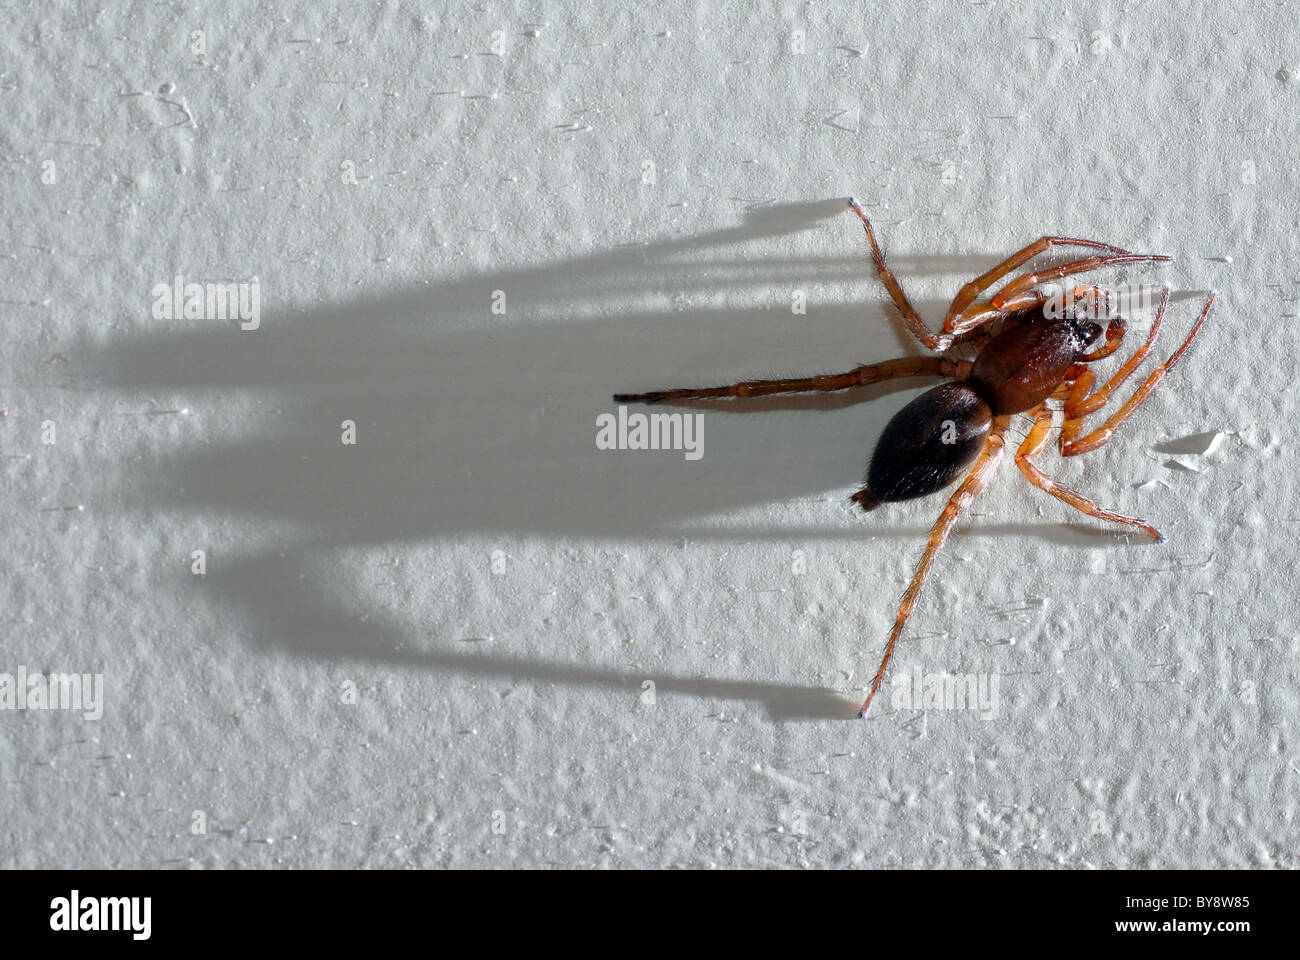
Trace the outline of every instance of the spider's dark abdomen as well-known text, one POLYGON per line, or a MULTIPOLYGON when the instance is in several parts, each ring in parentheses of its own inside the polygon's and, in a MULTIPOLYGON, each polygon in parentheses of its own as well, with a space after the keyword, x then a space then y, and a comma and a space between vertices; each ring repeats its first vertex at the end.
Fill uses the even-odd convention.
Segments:
POLYGON ((1036 319, 1007 330, 990 340, 976 357, 968 382, 986 399, 996 414, 1019 413, 1034 407, 1052 393, 1062 381, 1067 371, 1101 330, 1094 324, 1081 325, 1069 320, 1036 319))
POLYGON ((964 382, 950 382, 935 387, 918 396, 895 415, 886 426, 872 456, 864 489, 853 498, 868 510, 882 502, 902 501, 930 494, 952 483, 975 461, 987 439, 993 422, 992 410, 976 391, 964 382))

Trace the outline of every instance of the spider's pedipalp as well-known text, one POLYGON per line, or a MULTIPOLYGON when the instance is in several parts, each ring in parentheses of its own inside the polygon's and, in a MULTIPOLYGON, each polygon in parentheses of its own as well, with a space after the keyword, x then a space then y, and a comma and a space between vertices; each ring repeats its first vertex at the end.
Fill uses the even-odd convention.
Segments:
POLYGON ((1127 322, 1121 317, 1116 317, 1109 322, 1105 332, 1105 343, 1100 347, 1079 357, 1079 363, 1092 363, 1110 356, 1120 348, 1127 330, 1127 322))

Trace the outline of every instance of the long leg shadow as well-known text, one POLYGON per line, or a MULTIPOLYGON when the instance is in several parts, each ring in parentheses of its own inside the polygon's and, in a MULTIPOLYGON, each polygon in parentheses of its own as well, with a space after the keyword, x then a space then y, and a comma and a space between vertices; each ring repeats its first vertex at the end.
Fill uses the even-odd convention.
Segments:
MULTIPOLYGON (((91 385, 136 395, 170 394, 192 410, 213 411, 235 396, 271 399, 277 413, 233 439, 193 445, 118 474, 105 496, 106 507, 287 522, 298 534, 286 551, 422 541, 479 534, 661 539, 717 536, 693 521, 747 505, 804 498, 855 483, 873 439, 897 403, 848 406, 927 382, 901 381, 836 396, 785 398, 706 412, 704 459, 687 463, 679 452, 605 452, 595 448, 596 415, 612 411, 611 393, 766 375, 773 365, 806 374, 898 355, 908 343, 898 322, 890 323, 878 299, 815 305, 806 316, 792 316, 787 299, 747 306, 680 309, 682 299, 739 290, 804 289, 870 279, 860 231, 845 218, 845 238, 854 255, 831 260, 700 255, 798 233, 844 211, 838 200, 761 208, 737 228, 575 258, 547 266, 468 276, 435 285, 318 309, 268 308, 256 332, 215 321, 68 349, 91 371, 91 385), (356 423, 357 444, 339 442, 344 420, 356 423), (767 412, 770 416, 726 417, 739 410, 767 412), (504 294, 505 317, 489 314, 504 294), (796 356, 821 356, 810 368, 796 356)), ((253 550, 237 558, 218 588, 224 602, 251 613, 277 645, 303 655, 368 658, 466 673, 621 687, 640 679, 615 672, 462 653, 403 653, 402 626, 366 626, 308 589, 266 590, 269 556, 253 550)), ((655 678, 662 688, 697 695, 763 701, 774 716, 845 716, 845 704, 824 691, 725 681, 655 678)), ((985 257, 891 258, 900 274, 983 270, 985 257)), ((810 531, 815 536, 877 536, 891 532, 857 521, 851 528, 810 531)), ((746 538, 789 537, 791 530, 745 529, 746 538)), ((1059 540, 1062 528, 1045 524, 1039 535, 1059 540)), ((977 529, 983 535, 1027 531, 1014 527, 977 529)), ((917 304, 930 317, 944 305, 917 304)))
MULTIPOLYGON (((798 317, 769 305, 683 310, 643 304, 691 289, 803 287, 864 277, 865 259, 851 256, 837 263, 736 258, 704 268, 686 254, 808 229, 842 208, 839 200, 759 210, 743 228, 574 259, 548 267, 477 275, 414 291, 307 311, 267 312, 258 331, 243 332, 219 323, 124 338, 85 352, 101 386, 133 392, 169 392, 192 411, 225 401, 232 394, 272 398, 281 416, 238 437, 165 457, 143 482, 123 487, 128 507, 206 510, 292 521, 312 540, 337 545, 419 540, 471 532, 651 538, 677 538, 682 522, 745 506, 849 486, 860 476, 867 449, 888 410, 826 420, 813 429, 765 418, 727 418, 735 405, 706 414, 705 459, 688 464, 679 453, 600 451, 595 444, 597 414, 614 411, 611 393, 640 386, 751 375, 769 365, 798 366, 814 327, 823 369, 853 358, 896 356, 906 341, 877 304, 829 303, 798 317), (507 317, 484 323, 497 290, 506 297, 507 317), (357 445, 338 442, 343 420, 357 423, 357 445)), ((833 410, 927 382, 912 379, 827 398, 792 398, 767 410, 833 410)))
POLYGON ((657 696, 676 694, 762 705, 772 720, 789 721, 853 718, 858 706, 831 689, 734 680, 675 676, 660 672, 636 673, 572 663, 538 661, 472 651, 482 638, 465 637, 435 641, 430 649, 411 638, 411 625, 368 613, 363 618, 333 600, 319 582, 301 578, 311 565, 291 556, 267 553, 239 559, 210 574, 202 588, 207 600, 229 605, 233 621, 246 620, 247 635, 252 646, 311 659, 427 669, 540 685, 559 684, 603 688, 622 692, 631 706, 647 679, 655 683, 657 696), (465 652, 447 649, 448 644, 469 647, 465 652))

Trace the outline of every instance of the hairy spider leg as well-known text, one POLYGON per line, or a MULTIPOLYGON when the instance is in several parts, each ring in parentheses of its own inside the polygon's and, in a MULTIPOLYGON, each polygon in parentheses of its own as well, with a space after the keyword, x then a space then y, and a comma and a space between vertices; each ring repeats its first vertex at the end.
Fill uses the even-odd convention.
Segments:
POLYGON ((793 379, 750 380, 717 387, 679 388, 639 394, 614 394, 614 402, 657 403, 662 401, 735 397, 752 397, 788 393, 836 391, 902 377, 919 376, 938 376, 965 378, 971 367, 970 361, 955 361, 937 357, 904 357, 873 364, 862 365, 844 373, 793 379))
MULTIPOLYGON (((1131 255, 1129 251, 1111 245, 1085 239, 1054 236, 1044 236, 1011 256, 1001 264, 962 287, 958 292, 946 314, 943 330, 958 335, 996 319, 1006 312, 989 304, 975 304, 978 296, 1009 273, 1054 246, 1082 246, 1105 250, 1112 255, 1131 255)), ((1104 299, 1109 306, 1109 293, 1095 286, 1075 287, 1074 299, 1090 294, 1104 299)))
POLYGON ((849 198, 849 205, 862 221, 878 276, 899 309, 910 331, 927 348, 937 352, 947 350, 963 334, 1002 315, 1002 311, 981 307, 971 309, 980 311, 957 326, 958 316, 982 291, 1012 270, 1055 245, 1077 245, 1102 249, 1119 254, 1128 252, 1107 244, 1081 239, 1052 236, 1043 237, 1014 254, 1010 258, 962 288, 950 307, 941 334, 933 333, 911 304, 893 272, 887 265, 869 218, 856 198, 849 198))
POLYGON ((1101 507, 1095 502, 1049 478, 1032 462, 1032 458, 1041 453, 1049 443, 1053 420, 1053 412, 1041 403, 1037 408, 1028 413, 1034 420, 1033 425, 1016 454, 1016 464, 1028 480, 1039 489, 1089 515, 1101 519, 1138 527, 1157 541, 1163 541, 1163 537, 1157 530, 1145 521, 1101 507))
POLYGON ((1103 407, 1112 395, 1137 369, 1151 352, 1161 326, 1170 296, 1170 288, 1166 285, 1151 327, 1144 342, 1126 361, 1104 385, 1093 392, 1095 374, 1085 368, 1076 378, 1065 406, 1065 419, 1058 440, 1058 445, 1062 450, 1065 445, 1077 439, 1082 434, 1085 418, 1103 407))
POLYGON ((1004 435, 1010 423, 1011 415, 995 416, 988 438, 971 471, 951 498, 932 528, 925 551, 903 596, 883 657, 868 694, 858 714, 859 718, 864 717, 880 687, 888 664, 900 635, 916 604, 923 584, 932 566, 937 553, 960 517, 968 508, 976 496, 985 488, 1004 449, 1004 435))
MULTIPOLYGON (((1073 383, 1064 408, 1065 419, 1058 440, 1058 447, 1062 449, 1082 434, 1085 418, 1103 407, 1112 395, 1137 369, 1151 352, 1161 326, 1170 296, 1170 288, 1166 285, 1151 327, 1143 343, 1110 378, 1104 385, 1093 392, 1095 376, 1092 371, 1080 365, 1078 374, 1072 378, 1073 383)), ((1092 362, 1102 352, 1110 353, 1109 330, 1106 347, 1080 358, 1084 362, 1092 362)))
MULTIPOLYGON (((1063 440, 1060 449, 1061 456, 1073 456, 1092 451, 1107 443, 1121 424, 1146 400, 1162 380, 1176 365, 1197 335, 1208 316, 1216 297, 1212 291, 1198 320, 1181 346, 1163 363, 1158 366, 1134 393, 1104 424, 1078 439, 1063 440)), ((1162 304, 1162 311, 1168 299, 1167 291, 1162 304)))
POLYGON ((1150 262, 1170 262, 1173 258, 1163 255, 1125 253, 1113 255, 1089 257, 1037 272, 1025 274, 1009 283, 990 299, 990 308, 1005 312, 1018 312, 1041 306, 1046 302, 1046 295, 1034 288, 1047 281, 1065 278, 1116 264, 1150 262))
POLYGON ((927 348, 936 352, 941 352, 951 346, 952 338, 933 334, 911 304, 895 275, 886 263, 878 243, 870 220, 856 198, 849 197, 848 204, 862 221, 878 276, 899 309, 911 333, 927 348))

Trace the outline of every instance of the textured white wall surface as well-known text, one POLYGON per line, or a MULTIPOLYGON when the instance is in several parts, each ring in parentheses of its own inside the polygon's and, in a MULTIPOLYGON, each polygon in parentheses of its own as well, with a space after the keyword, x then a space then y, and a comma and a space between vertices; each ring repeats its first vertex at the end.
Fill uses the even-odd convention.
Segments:
POLYGON ((1 405, 3 674, 103 674, 102 717, 12 703, 0 713, 0 867, 348 867, 759 866, 1102 867, 1294 866, 1297 862, 1296 414, 1300 61, 1295 6, 977 3, 697 5, 690 10, 543 2, 476 6, 19 3, 0 11, 1 405), (865 722, 853 719, 943 495, 861 513, 848 502, 885 421, 929 382, 911 379, 846 395, 702 408, 702 453, 598 449, 597 422, 615 392, 829 371, 917 351, 872 272, 848 195, 861 197, 912 300, 935 327, 958 286, 1041 234, 1080 235, 1178 259, 1096 273, 1097 282, 1171 284, 1160 358, 1185 338, 1211 288, 1217 307, 1184 361, 1106 447, 1079 458, 1041 457, 1045 472, 1166 534, 1161 545, 1083 515, 1028 485, 1009 457, 947 544, 894 660, 892 679, 968 674, 999 698, 985 711, 903 702, 892 682, 865 722), (258 327, 208 310, 165 316, 155 286, 244 282, 259 295, 258 327))

